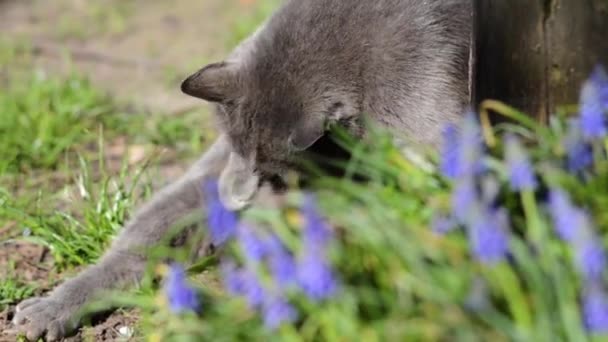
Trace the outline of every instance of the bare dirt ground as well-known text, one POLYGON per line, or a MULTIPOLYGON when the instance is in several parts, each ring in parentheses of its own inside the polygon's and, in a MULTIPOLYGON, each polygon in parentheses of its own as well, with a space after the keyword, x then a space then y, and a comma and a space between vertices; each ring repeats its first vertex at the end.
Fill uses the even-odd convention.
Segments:
POLYGON ((29 42, 36 58, 34 63, 54 72, 65 70, 71 66, 89 76, 94 83, 107 90, 118 99, 150 109, 169 112, 179 111, 201 103, 180 93, 179 84, 182 78, 207 63, 223 56, 227 50, 226 37, 232 17, 237 17, 238 11, 247 11, 247 6, 236 0, 206 0, 202 1, 184 0, 169 1, 151 0, 113 0, 95 3, 84 0, 57 0, 53 1, 37 0, 6 0, 0 2, 0 30, 4 36, 29 42), (72 59, 72 63, 65 63, 64 58, 68 54, 72 59))
MULTIPOLYGON (((227 35, 235 17, 249 10, 252 1, 238 0, 111 0, 100 2, 81 0, 0 0, 0 39, 26 42, 33 56, 29 66, 41 68, 50 73, 64 73, 72 69, 88 76, 96 86, 107 91, 120 102, 135 106, 140 110, 170 115, 201 107, 201 116, 207 111, 202 102, 181 94, 179 84, 183 78, 205 64, 221 58, 229 49, 227 35)), ((0 249, 0 270, 7 270, 9 262, 14 263, 14 269, 24 273, 22 279, 41 284, 37 294, 44 293, 60 281, 61 276, 54 273, 51 259, 43 247, 25 243, 3 244, 0 249)), ((132 326, 136 315, 118 312, 93 327, 83 329, 68 341, 118 341, 131 340, 120 332, 120 328, 132 326)), ((8 333, 13 307, 0 313, 0 341, 16 341, 16 336, 8 333)), ((169 172, 173 174, 180 172, 184 165, 172 166, 169 172)))

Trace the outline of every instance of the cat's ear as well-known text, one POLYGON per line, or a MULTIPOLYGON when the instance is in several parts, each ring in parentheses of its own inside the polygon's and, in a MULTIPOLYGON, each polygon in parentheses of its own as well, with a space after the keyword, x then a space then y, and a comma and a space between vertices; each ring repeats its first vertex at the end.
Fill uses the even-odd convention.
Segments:
POLYGON ((238 90, 237 67, 233 63, 222 62, 210 64, 204 67, 192 75, 182 82, 181 87, 182 92, 191 96, 212 102, 222 102, 228 99, 236 97, 238 90))
POLYGON ((293 151, 297 152, 306 150, 321 138, 325 132, 325 119, 321 117, 313 117, 302 121, 296 126, 290 135, 288 141, 289 148, 293 151))

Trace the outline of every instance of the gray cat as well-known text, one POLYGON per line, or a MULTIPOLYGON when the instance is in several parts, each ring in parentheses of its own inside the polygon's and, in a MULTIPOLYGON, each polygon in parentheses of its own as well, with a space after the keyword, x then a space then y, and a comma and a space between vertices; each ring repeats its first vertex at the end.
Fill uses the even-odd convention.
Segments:
POLYGON ((103 290, 136 283, 144 272, 146 258, 141 249, 159 242, 167 232, 172 223, 203 205, 199 184, 208 177, 219 177, 221 200, 229 209, 242 210, 260 198, 259 188, 267 181, 281 175, 293 166, 294 158, 317 142, 332 125, 340 125, 356 136, 364 136, 363 113, 373 122, 389 129, 395 137, 417 143, 437 145, 443 124, 456 120, 469 103, 470 65, 470 48, 472 24, 472 0, 287 0, 277 12, 250 37, 239 45, 224 62, 208 65, 184 81, 181 88, 185 93, 214 103, 224 132, 211 147, 182 178, 161 191, 137 212, 100 261, 52 291, 48 297, 28 299, 18 305, 14 323, 32 340, 44 335, 49 340, 59 339, 78 325, 78 311, 103 290))

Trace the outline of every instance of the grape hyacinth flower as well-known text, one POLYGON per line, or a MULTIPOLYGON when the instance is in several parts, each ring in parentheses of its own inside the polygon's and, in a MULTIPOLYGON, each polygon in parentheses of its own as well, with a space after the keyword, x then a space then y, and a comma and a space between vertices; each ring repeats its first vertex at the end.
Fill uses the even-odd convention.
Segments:
POLYGON ((337 288, 336 280, 330 267, 324 259, 324 257, 313 251, 308 251, 301 259, 298 264, 298 283, 300 287, 309 298, 313 300, 320 300, 325 299, 334 294, 337 288))
POLYGON ((314 196, 307 194, 304 200, 302 211, 306 220, 302 240, 302 251, 297 264, 297 278, 299 286, 310 299, 319 300, 330 297, 336 290, 336 280, 330 267, 326 259, 325 250, 331 238, 331 230, 328 223, 322 218, 317 209, 314 196))
POLYGON ((263 316, 264 324, 269 330, 274 330, 280 326, 285 323, 290 323, 296 320, 298 316, 297 311, 283 298, 277 295, 273 295, 268 297, 264 304, 263 311, 263 316))
POLYGON ((456 179, 459 174, 459 167, 458 163, 459 159, 459 146, 458 139, 459 141, 458 127, 453 124, 449 124, 444 127, 442 134, 443 138, 441 153, 440 171, 447 179, 456 179))
POLYGON ((471 250, 476 259, 485 264, 495 264, 505 259, 508 252, 509 244, 507 231, 508 227, 508 219, 507 212, 503 209, 495 210, 487 208, 486 212, 481 213, 479 217, 474 221, 469 228, 469 241, 471 250))
POLYGON ((608 74, 605 69, 605 68, 598 64, 593 71, 590 78, 591 82, 595 84, 598 90, 599 94, 600 102, 604 110, 608 109, 608 74))
POLYGON ((275 235, 270 235, 267 240, 267 250, 269 267, 273 277, 279 287, 283 288, 295 282, 296 276, 296 264, 293 256, 289 250, 284 245, 280 239, 275 235))
POLYGON ((230 293, 234 295, 240 295, 244 292, 242 283, 241 278, 241 272, 233 261, 223 261, 220 266, 221 274, 225 289, 230 293))
POLYGON ((203 185, 206 203, 207 205, 207 220, 211 241, 215 246, 219 246, 223 244, 236 234, 238 219, 236 213, 233 212, 224 207, 219 198, 219 189, 217 181, 213 180, 208 180, 203 185))
POLYGON ((482 157, 484 153, 484 148, 482 135, 480 127, 474 112, 469 112, 464 118, 461 123, 460 134, 457 142, 458 148, 457 177, 468 175, 479 175, 484 169, 482 157))
POLYGON ((165 294, 168 300, 169 306, 171 311, 177 314, 188 311, 198 312, 199 308, 199 302, 197 294, 194 288, 187 284, 185 271, 181 265, 173 263, 169 268, 169 271, 165 282, 164 289, 165 294))
POLYGON ((260 262, 264 257, 266 253, 266 242, 255 227, 242 224, 239 224, 237 230, 237 238, 240 245, 244 253, 245 258, 249 261, 254 262, 260 262))
POLYGON ((235 264, 231 262, 225 262, 222 266, 222 276, 225 288, 232 294, 245 297, 249 307, 253 309, 261 307, 265 298, 265 292, 255 273, 248 269, 238 269, 235 264))
POLYGON ((578 234, 581 221, 584 220, 584 213, 577 208, 573 206, 567 193, 560 189, 551 189, 549 196, 548 209, 554 225, 554 227, 559 237, 566 242, 574 242, 578 234))
POLYGON ((505 158, 508 169, 509 180, 511 187, 514 191, 535 191, 537 184, 533 168, 526 153, 524 148, 519 140, 514 135, 507 135, 505 139, 505 158))
POLYGON ((576 247, 576 263, 581 272, 584 276, 586 280, 595 281, 601 279, 607 264, 606 259, 606 255, 601 241, 592 236, 589 236, 576 247))
POLYGON ((451 217, 446 216, 442 215, 437 215, 439 216, 435 216, 431 224, 432 231, 437 234, 443 235, 448 233, 453 230, 458 226, 457 222, 451 217))
POLYGON ((564 140, 564 146, 567 156, 567 169, 571 172, 576 173, 585 170, 593 164, 593 153, 591 145, 583 139, 580 121, 578 118, 571 118, 568 123, 568 129, 567 134, 564 140))
POLYGON ((565 192, 559 189, 554 189, 550 191, 549 200, 549 212, 552 218, 556 232, 561 239, 571 244, 575 251, 575 263, 577 267, 587 280, 595 280, 601 278, 607 263, 606 255, 601 240, 596 237, 594 233, 594 229, 588 213, 574 206, 565 192))
POLYGON ((336 281, 331 268, 326 259, 325 251, 332 236, 331 230, 327 222, 322 218, 317 209, 314 196, 307 194, 305 198, 302 210, 306 221, 303 233, 303 245, 302 252, 297 264, 297 278, 299 286, 306 294, 310 298, 314 300, 319 300, 324 299, 332 295, 336 289, 336 281))
POLYGON ((479 201, 476 185, 472 176, 464 176, 456 181, 455 187, 452 193, 451 199, 452 213, 453 217, 461 224, 466 224, 469 218, 473 213, 475 211, 479 201))
POLYGON ((307 194, 304 199, 302 210, 303 215, 305 219, 305 225, 303 235, 303 240, 304 248, 315 250, 320 250, 326 247, 332 236, 330 226, 319 213, 316 205, 315 198, 312 194, 307 194))
POLYGON ((593 82, 593 78, 585 82, 582 89, 580 99, 580 109, 581 129, 584 137, 588 139, 597 139, 605 137, 608 133, 606 113, 606 108, 604 103, 602 103, 601 92, 603 91, 601 87, 602 85, 597 82, 593 82))
POLYGON ((582 303, 583 318, 586 329, 592 333, 599 333, 604 334, 608 333, 608 297, 599 284, 592 284, 583 296, 582 303))

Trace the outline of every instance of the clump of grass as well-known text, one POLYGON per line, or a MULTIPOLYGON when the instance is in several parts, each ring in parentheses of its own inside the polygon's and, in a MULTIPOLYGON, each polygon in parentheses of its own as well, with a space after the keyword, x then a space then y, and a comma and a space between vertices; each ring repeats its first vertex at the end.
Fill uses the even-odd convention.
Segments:
POLYGON ((26 284, 10 274, 16 274, 15 265, 11 263, 5 271, 1 280, 0 278, 0 312, 8 305, 17 302, 32 296, 38 287, 34 284, 26 284))
POLYGON ((119 135, 124 135, 158 145, 177 147, 181 150, 198 151, 201 147, 204 133, 201 122, 206 118, 196 115, 187 115, 173 116, 129 113, 121 111, 106 94, 96 88, 84 77, 74 74, 66 78, 48 76, 43 73, 36 73, 24 78, 14 80, 0 94, 0 174, 22 173, 37 169, 55 170, 60 166, 66 153, 71 152, 87 153, 87 147, 95 141, 100 126, 109 138, 119 135))
POLYGON ((111 114, 112 105, 106 97, 83 78, 74 75, 67 80, 48 77, 39 72, 25 81, 12 83, 0 93, 0 157, 0 174, 21 172, 36 168, 52 169, 57 167, 62 155, 71 148, 91 141, 90 130, 95 130, 97 123, 102 122, 104 116, 111 114))
POLYGON ((150 187, 148 183, 143 184, 142 178, 145 167, 140 168, 134 172, 125 164, 118 175, 110 175, 104 168, 103 162, 100 166, 101 175, 92 175, 93 166, 83 158, 79 158, 80 164, 80 170, 75 182, 76 193, 72 195, 73 201, 68 201, 69 211, 48 210, 48 206, 38 202, 40 211, 36 213, 23 212, 16 208, 12 211, 19 216, 15 219, 28 230, 28 235, 25 239, 48 247, 54 258, 56 266, 61 269, 68 267, 90 264, 99 258, 112 238, 124 224, 136 201, 142 194, 144 198, 149 195, 150 187))
POLYGON ((105 157, 101 142, 96 146, 95 141, 101 131, 110 139, 119 136, 129 136, 129 141, 137 140, 156 145, 168 146, 189 156, 199 151, 203 142, 202 117, 194 113, 187 113, 177 116, 153 115, 136 115, 120 111, 106 95, 94 87, 84 78, 74 74, 66 78, 52 77, 40 73, 13 80, 6 90, 0 93, 0 204, 0 224, 15 223, 32 234, 27 238, 49 247, 59 268, 88 264, 96 260, 106 247, 109 240, 124 223, 142 186, 149 190, 148 184, 141 185, 142 168, 136 172, 125 163, 117 176, 103 164, 105 157), (78 171, 74 186, 79 190, 75 200, 68 203, 53 198, 62 196, 53 192, 63 188, 78 171), (47 184, 43 177, 58 177, 58 184, 47 184), (57 208, 57 203, 69 206, 69 210, 57 208))

